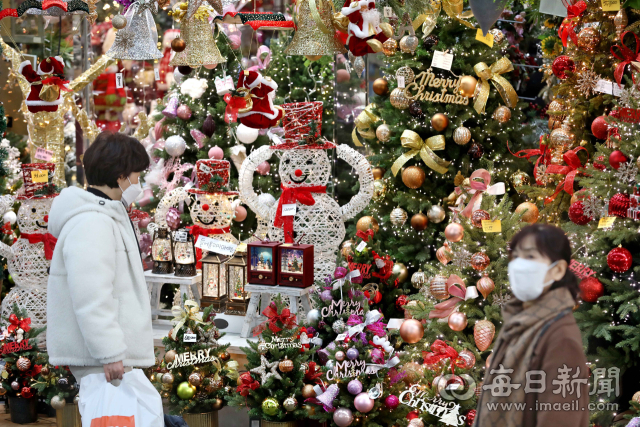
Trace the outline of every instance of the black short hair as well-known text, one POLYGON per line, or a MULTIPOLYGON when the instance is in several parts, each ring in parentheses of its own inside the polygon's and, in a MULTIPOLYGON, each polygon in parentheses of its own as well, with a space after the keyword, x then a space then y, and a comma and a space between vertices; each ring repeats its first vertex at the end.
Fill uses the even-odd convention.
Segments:
MULTIPOLYGON (((509 246, 509 256, 511 259, 511 253, 520 243, 525 237, 533 234, 538 252, 546 256, 553 262, 564 259, 569 267, 572 253, 570 242, 564 231, 558 227, 546 224, 534 224, 525 227, 513 236, 509 246)), ((567 267, 564 277, 554 283, 550 289, 556 289, 562 287, 566 287, 576 301, 579 293, 579 285, 576 277, 567 267)))
POLYGON ((88 184, 99 186, 106 185, 111 188, 119 187, 116 179, 129 176, 132 172, 142 172, 150 166, 150 159, 144 147, 137 139, 121 133, 107 132, 101 132, 83 155, 83 163, 88 184))

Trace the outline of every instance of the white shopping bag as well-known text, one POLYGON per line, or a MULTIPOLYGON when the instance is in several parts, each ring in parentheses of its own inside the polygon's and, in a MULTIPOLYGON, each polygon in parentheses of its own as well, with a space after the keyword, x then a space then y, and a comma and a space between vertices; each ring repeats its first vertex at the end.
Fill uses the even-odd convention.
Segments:
POLYGON ((92 374, 82 378, 79 405, 79 409, 82 420, 82 427, 163 427, 164 423, 161 396, 139 368, 124 374, 121 384, 117 387, 106 381, 105 374, 92 374))

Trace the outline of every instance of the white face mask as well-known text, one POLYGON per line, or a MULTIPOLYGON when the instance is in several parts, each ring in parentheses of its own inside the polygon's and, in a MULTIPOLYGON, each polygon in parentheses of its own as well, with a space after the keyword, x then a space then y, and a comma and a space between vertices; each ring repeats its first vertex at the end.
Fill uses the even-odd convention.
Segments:
POLYGON ((121 199, 127 208, 134 202, 143 191, 140 181, 136 184, 132 184, 129 178, 127 177, 128 182, 129 181, 130 185, 125 191, 120 188, 123 193, 121 199))
POLYGON ((553 283, 555 281, 544 282, 547 271, 557 264, 557 261, 549 265, 539 262, 522 258, 517 258, 508 263, 508 273, 512 291, 515 297, 521 301, 531 301, 537 299, 542 293, 545 287, 553 283))

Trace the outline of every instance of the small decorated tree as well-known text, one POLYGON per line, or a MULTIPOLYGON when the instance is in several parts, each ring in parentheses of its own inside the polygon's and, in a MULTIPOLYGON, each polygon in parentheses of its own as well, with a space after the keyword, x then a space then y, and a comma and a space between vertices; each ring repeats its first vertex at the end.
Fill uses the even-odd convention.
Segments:
POLYGON ((172 414, 199 414, 221 409, 224 404, 223 397, 230 391, 229 384, 236 381, 238 377, 237 362, 231 360, 227 351, 228 345, 219 345, 217 340, 223 336, 212 322, 211 307, 207 307, 201 316, 199 306, 195 301, 189 300, 184 295, 184 307, 174 306, 173 311, 175 317, 172 321, 174 327, 163 340, 166 352, 163 360, 151 371, 150 378, 163 397, 172 414))
POLYGON ((75 378, 72 374, 67 366, 53 366, 48 364, 48 355, 43 352, 43 364, 39 374, 32 386, 32 387, 38 391, 38 395, 45 397, 46 401, 56 410, 61 409, 68 403, 73 403, 77 404, 79 396, 79 387, 75 378))
POLYGON ((308 408, 303 409, 302 405, 305 376, 315 374, 315 364, 307 363, 308 355, 300 337, 301 329, 296 323, 296 316, 291 313, 278 294, 262 313, 268 320, 254 329, 254 335, 261 335, 261 342, 248 342, 250 347, 242 348, 249 362, 245 366, 249 372, 242 373, 235 392, 226 398, 231 406, 249 408, 249 417, 268 421, 283 422, 308 418, 308 408))

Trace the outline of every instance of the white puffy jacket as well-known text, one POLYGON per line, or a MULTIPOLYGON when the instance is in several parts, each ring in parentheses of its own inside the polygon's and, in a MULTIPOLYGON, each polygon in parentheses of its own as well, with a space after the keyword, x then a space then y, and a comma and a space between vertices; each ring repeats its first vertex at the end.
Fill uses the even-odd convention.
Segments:
POLYGON ((54 200, 48 220, 49 232, 58 239, 52 259, 48 284, 47 307, 47 340, 51 365, 94 366, 120 361, 126 366, 146 367, 155 364, 150 303, 136 238, 122 202, 103 199, 79 188, 65 188, 54 200))

